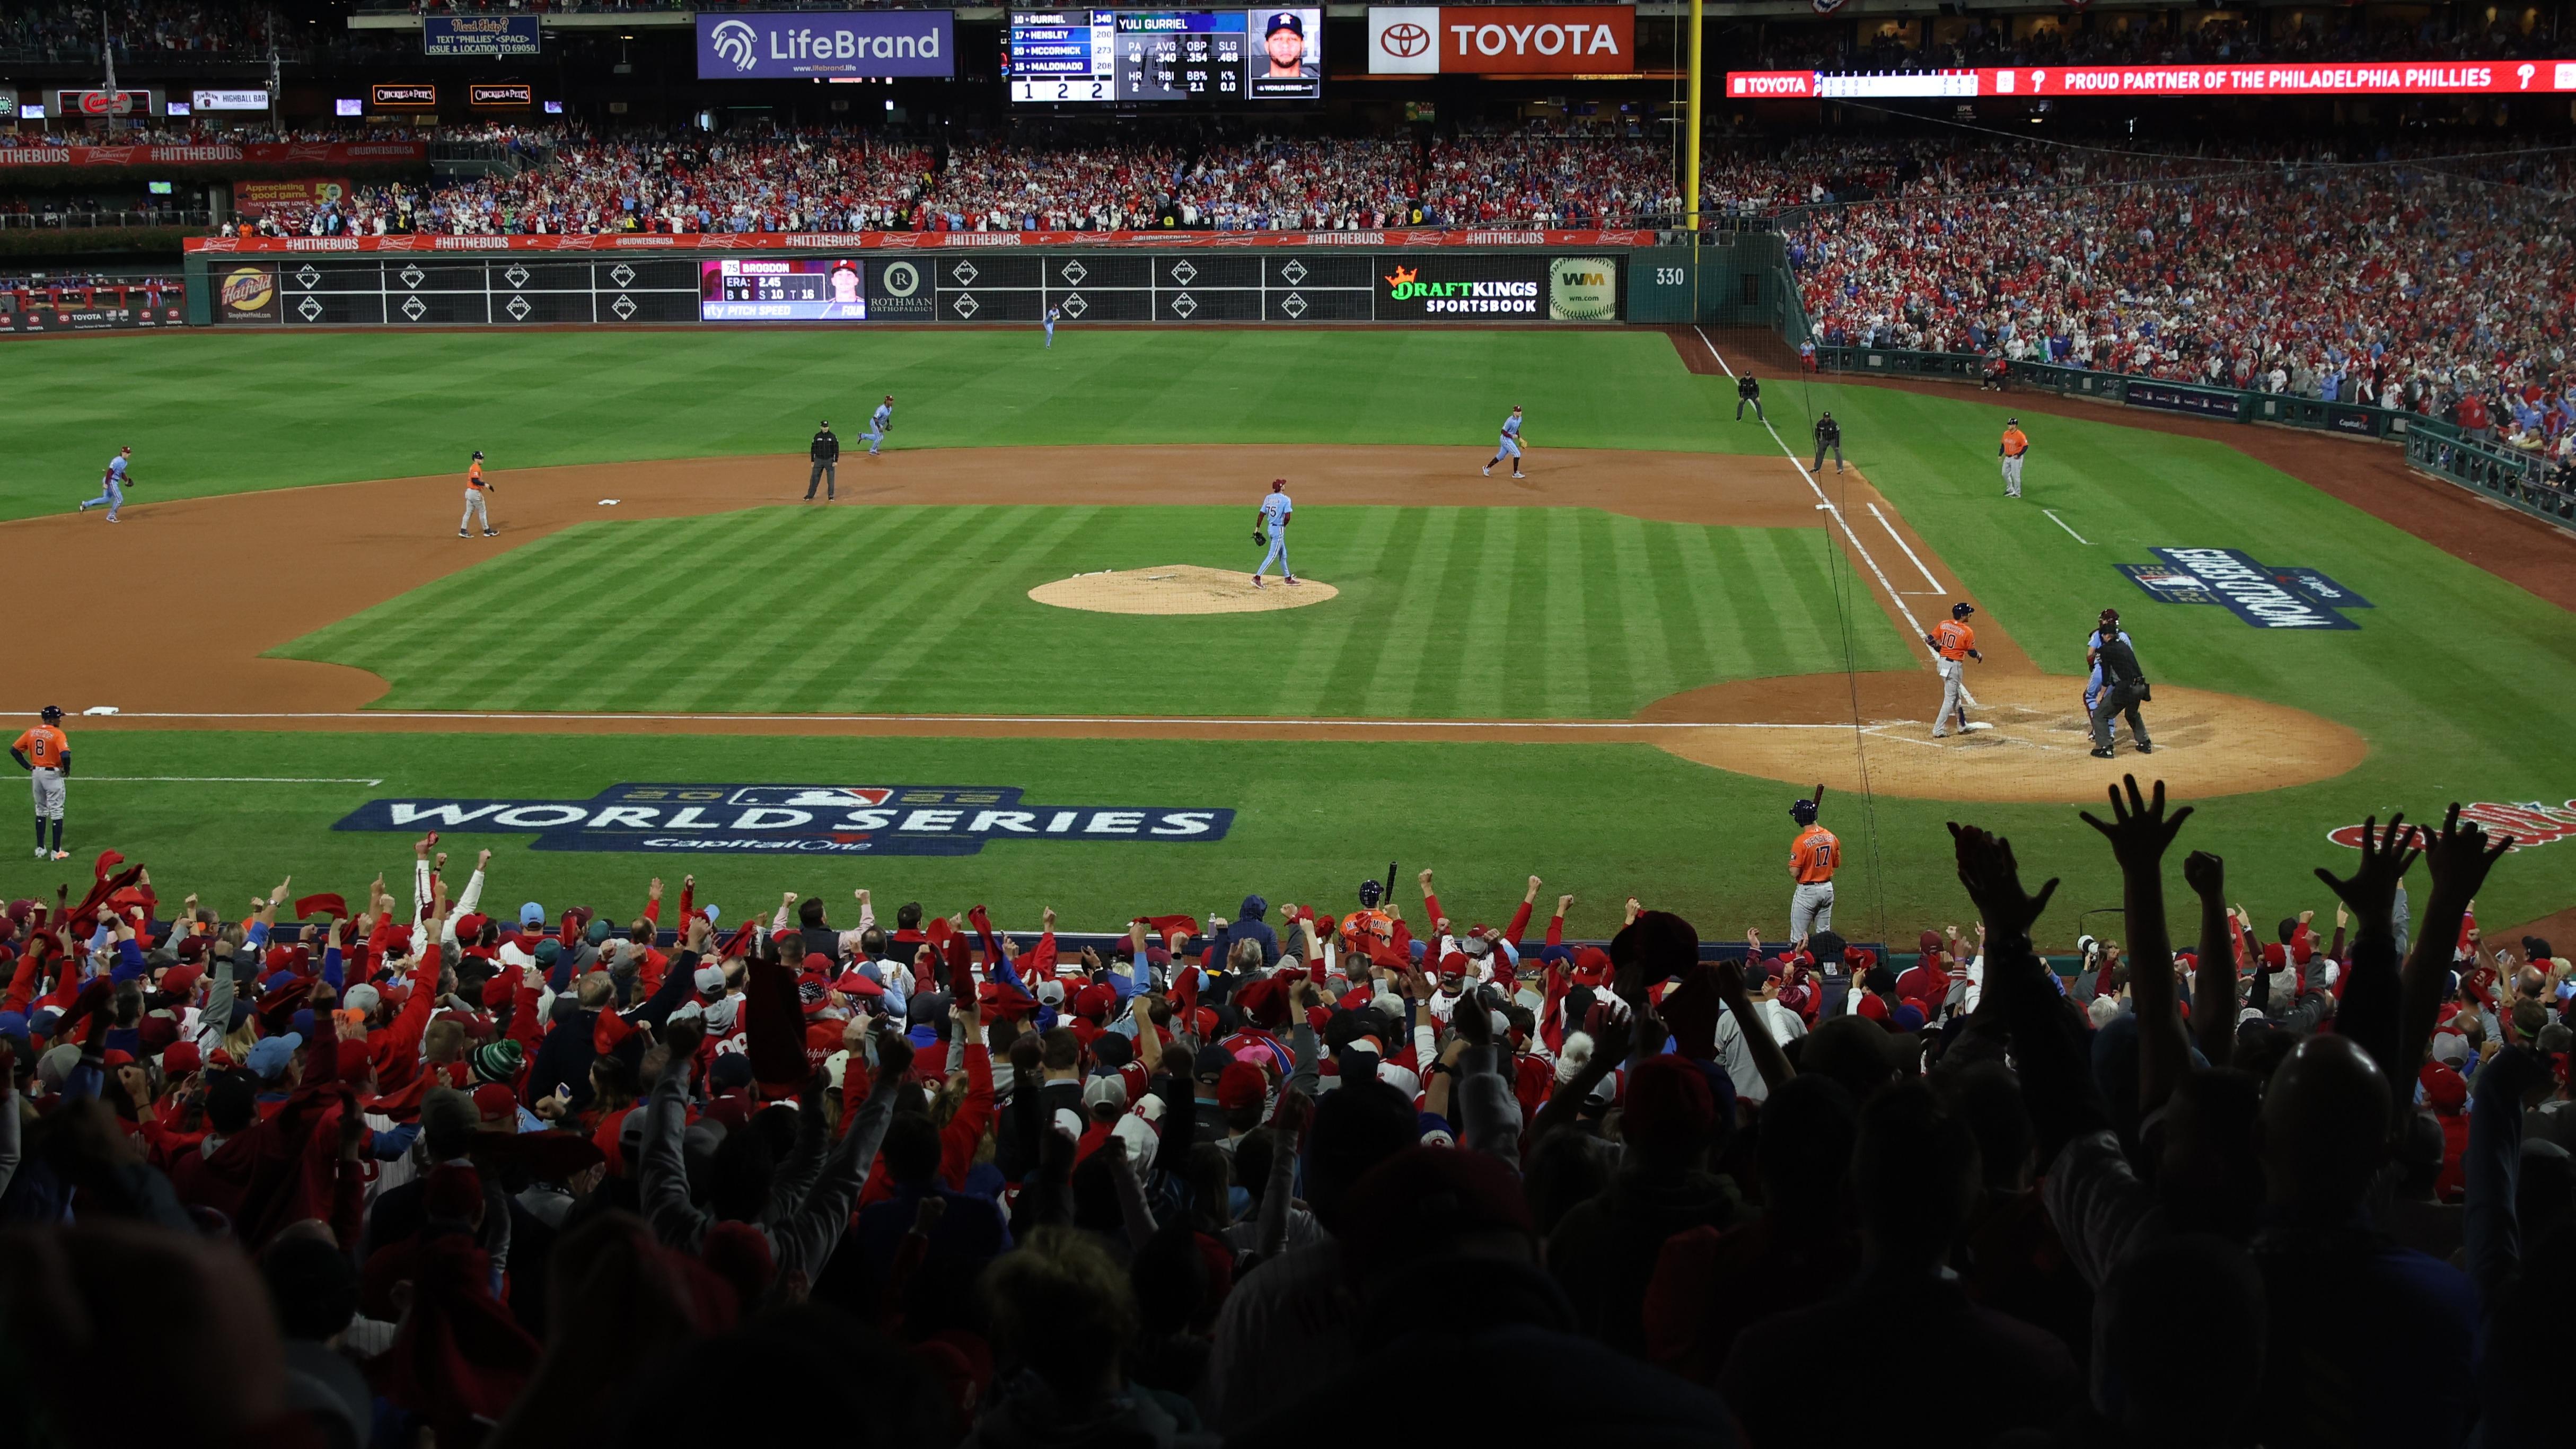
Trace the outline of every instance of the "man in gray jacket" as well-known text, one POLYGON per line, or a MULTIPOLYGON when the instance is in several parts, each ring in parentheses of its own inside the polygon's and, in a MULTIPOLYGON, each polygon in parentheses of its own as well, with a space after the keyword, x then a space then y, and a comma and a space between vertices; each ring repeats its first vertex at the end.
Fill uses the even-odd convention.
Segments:
MULTIPOLYGON (((767 1202, 754 1225, 770 1245, 778 1283, 802 1272, 808 1282, 818 1279, 847 1226, 867 1168, 875 1160, 914 1052, 899 1032, 883 1032, 872 1038, 875 1066, 872 1090, 862 1105, 844 1108, 857 1114, 848 1131, 826 1156, 820 1077, 803 1093, 795 1148, 776 1172, 767 1202)), ((691 1071, 703 1033, 694 1020, 675 1023, 664 1035, 669 1057, 653 1086, 645 1114, 639 1184, 641 1203, 661 1243, 695 1256, 717 1218, 692 1201, 683 1151, 691 1071)))

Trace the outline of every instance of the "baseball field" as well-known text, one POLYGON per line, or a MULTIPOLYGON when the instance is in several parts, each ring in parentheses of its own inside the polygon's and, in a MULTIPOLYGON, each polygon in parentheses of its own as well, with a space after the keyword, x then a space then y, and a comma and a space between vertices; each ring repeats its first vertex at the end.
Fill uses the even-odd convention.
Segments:
POLYGON ((2348 501, 2341 476, 2390 471, 2390 446, 1977 394, 1767 379, 1768 425, 1737 419, 1725 345, 1652 331, 1065 331, 1049 351, 1024 331, 190 335, 63 339, 0 352, 13 443, 0 482, 0 546, 20 581, 17 647, 0 711, 28 722, 49 702, 73 716, 67 863, 0 854, 0 896, 47 894, 112 846, 215 900, 276 884, 352 891, 436 825, 448 850, 493 849, 496 899, 640 904, 647 878, 690 875, 732 914, 799 892, 991 905, 1007 925, 1053 905, 1071 928, 1110 928, 1136 912, 1227 910, 1245 892, 1338 905, 1363 875, 1432 865, 1461 918, 1507 915, 1531 873, 1576 896, 1574 931, 1607 935, 1626 895, 1682 912, 1715 937, 1786 927, 1788 801, 1824 782, 1824 819, 1847 843, 1836 925, 1854 939, 1898 939, 1966 917, 1942 821, 1979 820, 2065 882, 2053 929, 2119 934, 2117 873, 2075 808, 2131 769, 2201 806, 2183 842, 2227 857, 2232 894, 2263 920, 2333 903, 2310 872, 2354 859, 2329 833, 2371 814, 2478 802, 2531 842, 2497 867, 2477 914, 2501 928, 2576 909, 2576 747, 2558 721, 2576 692, 2576 617, 2528 582, 2527 529, 2462 496, 2451 535, 2429 540, 2348 501), (2154 685, 2154 755, 2090 759, 2080 720, 2085 637, 2102 607, 2119 608, 2154 685), (1977 733, 1931 740, 1940 689, 1920 634, 1972 603, 1977 733), (1255 508, 1274 477, 1287 478, 1299 591, 1248 589, 1255 508), (465 461, 485 452, 498 538, 456 537, 465 461), (136 482, 118 523, 72 510, 123 444, 136 482), (836 501, 806 501, 806 440, 828 418, 843 440, 836 501), (2009 408, 2033 439, 2023 500, 2002 497, 1994 452, 2009 408), (1527 479, 1479 475, 1511 406, 1526 406, 1527 479), (2296 588, 2297 616, 2207 589, 2229 570, 2296 588), (1805 474, 1812 418, 1840 420, 1849 468, 1805 474), (883 393, 897 402, 885 457, 864 458, 860 424, 883 393))

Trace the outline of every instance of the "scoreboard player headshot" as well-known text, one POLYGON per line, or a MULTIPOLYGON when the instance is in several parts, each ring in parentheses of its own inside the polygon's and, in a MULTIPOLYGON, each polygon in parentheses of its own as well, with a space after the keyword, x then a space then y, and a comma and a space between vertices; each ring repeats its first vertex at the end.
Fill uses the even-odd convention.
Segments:
POLYGON ((834 263, 828 277, 829 299, 835 302, 858 302, 864 297, 861 275, 855 263, 843 259, 834 263))
POLYGON ((1308 15, 1321 13, 1284 10, 1267 14, 1263 47, 1267 64, 1258 74, 1266 78, 1320 80, 1320 64, 1309 57, 1308 34, 1308 15))

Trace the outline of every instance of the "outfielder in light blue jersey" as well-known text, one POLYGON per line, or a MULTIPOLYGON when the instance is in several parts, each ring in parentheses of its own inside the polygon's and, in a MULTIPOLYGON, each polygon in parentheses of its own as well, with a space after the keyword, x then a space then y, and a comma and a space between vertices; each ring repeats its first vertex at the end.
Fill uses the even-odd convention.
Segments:
POLYGON ((1523 478, 1520 461, 1522 455, 1521 430, 1523 418, 1523 408, 1516 405, 1501 426, 1497 453, 1482 470, 1485 476, 1490 476, 1492 466, 1509 458, 1513 466, 1512 478, 1523 478))
POLYGON ((89 507, 104 505, 108 509, 107 522, 118 522, 118 512, 124 500, 124 488, 130 464, 131 446, 125 446, 107 465, 102 480, 103 490, 100 496, 80 503, 79 511, 85 512, 89 507))
POLYGON ((1050 307, 1044 315, 1045 347, 1051 349, 1055 326, 1061 315, 1060 309, 1050 307))
POLYGON ((1259 522, 1267 529, 1269 550, 1251 578, 1256 588, 1264 587, 1263 577, 1272 561, 1278 561, 1287 585, 1298 585, 1289 562, 1285 533, 1293 513, 1293 503, 1285 491, 1285 478, 1273 480, 1271 493, 1262 500, 1258 509, 1259 522))
POLYGON ((881 445, 890 428, 894 397, 889 393, 872 414, 869 427, 863 434, 869 445, 867 450, 868 456, 879 456, 881 445))

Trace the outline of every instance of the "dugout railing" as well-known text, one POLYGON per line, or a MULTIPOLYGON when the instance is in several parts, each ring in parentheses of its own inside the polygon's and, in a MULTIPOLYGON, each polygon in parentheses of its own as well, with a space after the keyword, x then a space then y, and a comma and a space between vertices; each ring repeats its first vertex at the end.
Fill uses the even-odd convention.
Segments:
MULTIPOLYGON (((2006 361, 1999 379, 2007 389, 2020 387, 2220 421, 2272 424, 2401 442, 2411 467, 2562 527, 2576 527, 2576 491, 2564 470, 2554 470, 2539 454, 2496 441, 2469 437, 2448 421, 2412 412, 2309 397, 2185 383, 2027 361, 2006 361)), ((1933 378, 1975 384, 1993 377, 1997 359, 1983 355, 1853 346, 1817 346, 1814 355, 1821 373, 1933 378)))

